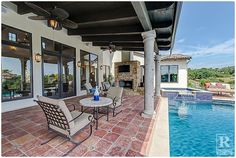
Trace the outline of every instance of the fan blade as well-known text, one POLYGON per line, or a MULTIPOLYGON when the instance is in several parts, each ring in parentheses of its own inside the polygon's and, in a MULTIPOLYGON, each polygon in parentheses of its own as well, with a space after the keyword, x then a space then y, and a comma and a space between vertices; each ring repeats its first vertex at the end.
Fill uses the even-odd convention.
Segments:
POLYGON ((59 8, 56 8, 51 11, 52 15, 58 18, 60 19, 58 20, 63 20, 69 17, 69 13, 63 9, 59 8))
POLYGON ((31 16, 27 18, 30 18, 28 19, 35 20, 47 20, 47 18, 43 16, 31 16))
POLYGON ((57 27, 56 26, 55 30, 61 30, 62 29, 62 25, 59 23, 57 27))
POLYGON ((39 6, 29 2, 25 2, 25 4, 34 10, 37 14, 38 15, 48 17, 50 17, 51 14, 46 10, 40 7, 39 6))
POLYGON ((66 19, 62 21, 62 26, 66 28, 69 28, 74 29, 78 28, 78 24, 68 19, 66 19))
POLYGON ((115 50, 122 50, 122 47, 121 46, 117 46, 116 45, 115 50))

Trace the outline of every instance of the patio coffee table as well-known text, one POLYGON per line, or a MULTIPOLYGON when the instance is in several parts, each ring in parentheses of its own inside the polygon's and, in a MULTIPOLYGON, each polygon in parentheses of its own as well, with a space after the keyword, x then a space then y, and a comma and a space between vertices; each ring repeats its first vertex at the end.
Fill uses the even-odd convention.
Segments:
POLYGON ((98 128, 98 119, 105 115, 103 115, 99 117, 98 116, 99 108, 102 107, 107 107, 107 120, 108 122, 109 112, 109 104, 110 106, 113 102, 112 99, 104 97, 100 97, 99 100, 100 101, 94 101, 93 97, 89 97, 91 98, 85 98, 80 100, 81 107, 82 106, 90 108, 94 108, 93 114, 94 116, 94 118, 96 122, 96 131, 98 128))

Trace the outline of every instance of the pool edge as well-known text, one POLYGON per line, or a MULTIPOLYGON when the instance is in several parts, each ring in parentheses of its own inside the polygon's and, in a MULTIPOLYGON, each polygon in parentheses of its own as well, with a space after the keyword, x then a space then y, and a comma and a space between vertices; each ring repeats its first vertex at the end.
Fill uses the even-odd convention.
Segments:
POLYGON ((169 115, 168 108, 168 98, 164 97, 160 97, 160 102, 159 107, 160 105, 157 115, 157 120, 154 126, 153 131, 153 137, 151 138, 152 140, 150 147, 148 156, 156 156, 160 157, 161 156, 168 157, 170 156, 169 139, 169 118, 168 113, 169 115))

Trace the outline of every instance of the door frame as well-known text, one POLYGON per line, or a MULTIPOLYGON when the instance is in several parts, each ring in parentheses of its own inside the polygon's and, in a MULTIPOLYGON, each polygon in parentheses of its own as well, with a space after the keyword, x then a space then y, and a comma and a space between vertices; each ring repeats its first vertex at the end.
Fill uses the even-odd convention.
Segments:
MULTIPOLYGON (((42 58, 41 63, 42 71, 41 76, 42 74, 42 94, 44 97, 44 54, 45 54, 58 57, 58 89, 58 98, 63 98, 62 93, 63 89, 62 82, 62 66, 63 68, 62 61, 62 57, 68 57, 64 55, 62 55, 62 49, 63 45, 66 46, 73 48, 75 50, 74 53, 74 57, 72 57, 70 58, 74 60, 73 68, 74 78, 74 94, 71 96, 76 96, 77 92, 76 91, 76 59, 76 48, 59 42, 55 41, 52 40, 44 37, 41 37, 41 52, 42 58), (60 44, 60 48, 59 52, 55 52, 46 50, 43 49, 42 42, 43 38, 44 39, 59 43, 57 44, 60 44)), ((70 95, 69 97, 71 97, 70 95)), ((52 98, 54 98, 53 96, 52 98)))
MULTIPOLYGON (((96 84, 98 87, 99 83, 99 72, 100 74, 98 66, 99 65, 98 62, 99 61, 98 58, 99 58, 98 54, 92 53, 89 52, 82 49, 80 51, 80 62, 81 60, 81 52, 84 52, 88 54, 89 56, 89 83, 91 80, 91 74, 90 76, 91 70, 91 60, 90 56, 91 54, 97 56, 97 69, 96 76, 97 82, 96 84)), ((81 92, 83 90, 85 90, 80 87, 81 92)), ((80 77, 80 82, 81 80, 81 75, 80 77)), ((81 86, 81 81, 80 84, 81 86)))

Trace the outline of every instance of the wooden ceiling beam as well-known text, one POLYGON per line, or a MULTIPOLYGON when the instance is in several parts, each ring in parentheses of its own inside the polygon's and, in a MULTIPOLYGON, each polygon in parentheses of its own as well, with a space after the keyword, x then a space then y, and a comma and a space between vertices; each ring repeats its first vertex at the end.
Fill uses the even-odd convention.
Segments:
POLYGON ((69 29, 67 33, 69 34, 67 35, 76 35, 87 36, 104 35, 114 35, 131 34, 141 34, 142 31, 143 33, 143 28, 141 26, 137 25, 133 25, 129 26, 123 26, 109 27, 105 27, 87 28, 82 28, 74 29, 69 29))
POLYGON ((82 41, 87 42, 95 42, 99 41, 103 42, 101 41, 108 42, 124 41, 142 41, 142 39, 141 34, 137 34, 135 35, 108 35, 92 36, 82 36, 82 41))

